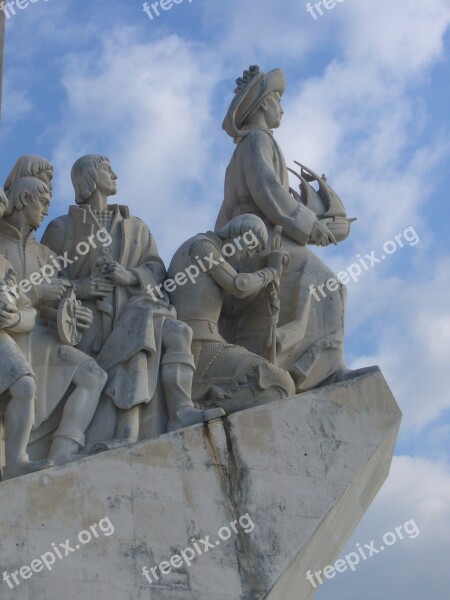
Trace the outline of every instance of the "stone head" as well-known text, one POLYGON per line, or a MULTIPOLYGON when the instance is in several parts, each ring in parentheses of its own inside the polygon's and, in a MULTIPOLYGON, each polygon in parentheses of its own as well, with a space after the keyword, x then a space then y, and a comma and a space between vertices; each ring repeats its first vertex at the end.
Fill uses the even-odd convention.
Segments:
POLYGON ((236 139, 245 136, 252 127, 264 127, 270 129, 278 127, 284 112, 281 107, 281 98, 285 90, 286 84, 285 73, 280 69, 276 69, 264 74, 258 65, 254 65, 244 72, 242 77, 236 80, 237 86, 234 97, 227 112, 223 124, 224 130, 232 137, 236 139))
POLYGON ((48 186, 51 192, 52 189, 53 167, 48 160, 40 156, 28 154, 23 156, 18 159, 13 169, 7 179, 4 186, 5 192, 8 193, 14 183, 19 179, 23 177, 34 177, 40 180, 48 186))
POLYGON ((47 184, 36 178, 32 177, 22 177, 13 184, 7 194, 8 202, 8 206, 4 214, 5 218, 12 216, 20 211, 22 220, 33 229, 38 229, 44 219, 47 215, 51 199, 51 191, 47 184))
MULTIPOLYGON (((230 257, 232 256, 234 261, 238 262, 239 260, 252 255, 265 249, 268 241, 268 234, 267 229, 264 223, 258 216, 251 214, 243 214, 236 217, 224 225, 218 232, 219 237, 223 240, 225 246, 230 248, 230 257), (231 255, 231 247, 235 248, 231 255)), ((224 256, 228 256, 227 252, 224 256)))
POLYGON ((71 175, 73 185, 75 192, 75 202, 78 204, 86 203, 96 191, 107 197, 117 193, 117 176, 112 169, 108 158, 100 155, 86 155, 77 160, 72 168, 71 175))

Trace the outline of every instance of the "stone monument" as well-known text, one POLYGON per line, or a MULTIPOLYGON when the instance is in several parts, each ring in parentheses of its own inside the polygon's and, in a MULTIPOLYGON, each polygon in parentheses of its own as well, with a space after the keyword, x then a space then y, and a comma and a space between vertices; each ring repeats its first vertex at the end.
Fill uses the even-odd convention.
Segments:
POLYGON ((76 204, 50 223, 39 245, 34 236, 48 210, 52 192, 52 165, 42 157, 27 154, 17 161, 0 195, 5 211, 0 220, 0 354, 0 406, 7 432, 6 476, 0 485, 2 504, 0 559, 3 567, 2 598, 145 600, 310 600, 316 592, 307 575, 322 570, 336 558, 388 475, 402 415, 378 367, 347 370, 343 353, 345 288, 340 283, 322 305, 309 292, 335 276, 307 247, 341 243, 349 234, 352 220, 326 178, 299 163, 300 190, 290 188, 285 158, 273 135, 282 118, 281 98, 287 85, 282 69, 266 72, 253 65, 240 78, 222 127, 237 144, 225 178, 225 195, 214 230, 197 234, 179 246, 167 271, 148 226, 124 206, 107 203, 117 190, 117 178, 107 157, 87 154, 76 161, 71 172, 76 204))

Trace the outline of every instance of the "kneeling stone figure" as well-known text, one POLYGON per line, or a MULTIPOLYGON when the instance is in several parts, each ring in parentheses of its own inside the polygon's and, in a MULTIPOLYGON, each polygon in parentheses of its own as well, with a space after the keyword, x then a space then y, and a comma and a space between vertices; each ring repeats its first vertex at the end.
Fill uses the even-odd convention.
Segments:
POLYGON ((232 245, 236 240, 243 240, 247 247, 240 243, 242 250, 237 246, 233 258, 237 263, 242 258, 264 248, 268 238, 266 227, 261 219, 253 215, 242 215, 227 223, 218 233, 210 232, 198 234, 185 242, 174 255, 168 271, 169 277, 173 279, 182 272, 186 272, 194 266, 202 265, 197 278, 188 279, 183 285, 177 285, 170 295, 172 304, 176 307, 178 318, 187 323, 193 330, 192 352, 194 356, 196 371, 194 375, 193 400, 204 406, 216 405, 231 413, 295 394, 295 386, 290 374, 242 347, 230 344, 221 336, 218 325, 225 301, 230 297, 239 298, 253 298, 273 281, 279 280, 283 253, 277 250, 267 257, 269 266, 254 273, 238 273, 221 251, 226 244, 232 245), (206 256, 209 264, 206 271, 206 256))

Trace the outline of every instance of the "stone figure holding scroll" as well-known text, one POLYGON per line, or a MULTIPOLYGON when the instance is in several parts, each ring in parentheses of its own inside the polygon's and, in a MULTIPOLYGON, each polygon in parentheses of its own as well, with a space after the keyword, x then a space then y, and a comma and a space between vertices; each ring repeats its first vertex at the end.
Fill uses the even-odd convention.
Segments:
MULTIPOLYGON (((19 289, 23 290, 40 317, 31 331, 14 334, 14 339, 31 365, 36 376, 36 406, 33 431, 28 450, 33 459, 48 457, 59 465, 78 459, 85 444, 85 434, 97 407, 99 398, 106 381, 106 374, 90 356, 69 345, 61 343, 56 326, 57 313, 52 304, 63 297, 69 283, 55 279, 47 282, 40 276, 46 265, 55 267, 55 258, 49 249, 36 241, 35 232, 47 214, 51 196, 50 188, 43 180, 36 177, 20 177, 15 181, 10 177, 8 181, 8 207, 0 222, 0 255, 7 256, 16 273, 19 289)), ((77 307, 75 316, 78 328, 83 331, 90 326, 92 319, 90 310, 84 307, 77 307)), ((21 163, 33 162, 33 157, 22 157, 21 163)))
POLYGON ((147 292, 147 287, 162 284, 166 276, 165 266, 159 256, 154 238, 143 221, 131 215, 127 206, 107 204, 107 198, 117 193, 116 176, 107 157, 90 154, 77 160, 72 169, 76 205, 69 208, 69 214, 51 221, 42 240, 57 254, 74 254, 77 242, 95 234, 101 228, 106 228, 113 240, 107 252, 99 247, 64 269, 63 275, 76 285, 77 295, 94 313, 93 327, 79 346, 96 359, 109 375, 104 393, 117 409, 117 423, 111 432, 112 418, 110 410, 107 419, 98 414, 93 436, 97 441, 115 438, 96 449, 105 449, 137 441, 142 435, 140 408, 151 403, 152 416, 148 419, 150 430, 143 435, 149 437, 224 415, 222 410, 202 411, 192 405, 191 392, 194 364, 190 348, 192 333, 187 325, 177 320, 175 308, 171 307, 167 297, 155 302, 147 292))
MULTIPOLYGON (((326 221, 321 221, 315 213, 290 192, 287 169, 282 152, 273 135, 273 129, 279 127, 283 113, 280 100, 285 90, 285 77, 283 71, 277 69, 266 74, 255 66, 246 71, 243 77, 237 80, 238 86, 222 126, 237 145, 226 173, 224 198, 216 224, 216 231, 220 231, 226 222, 242 213, 252 213, 260 217, 266 225, 271 239, 277 226, 283 226, 283 244, 291 259, 290 264, 284 268, 279 291, 280 309, 277 333, 277 365, 289 371, 293 378, 298 392, 345 378, 350 374, 344 363, 344 311, 346 292, 341 284, 320 303, 310 294, 310 288, 327 282, 333 275, 332 271, 307 248, 307 243, 323 246, 336 241, 326 221)), ((256 353, 264 353, 264 341, 267 335, 265 321, 268 299, 260 295, 250 307, 246 306, 235 314, 234 320, 224 320, 224 329, 230 339, 256 353)), ((263 264, 264 256, 258 256, 243 268, 257 268, 263 264)))
POLYGON ((219 332, 219 318, 223 310, 225 298, 254 299, 258 294, 280 278, 283 254, 281 250, 270 253, 266 259, 267 265, 256 273, 237 272, 228 261, 239 263, 241 259, 264 249, 268 239, 267 230, 262 220, 253 215, 240 215, 224 225, 217 233, 211 232, 196 235, 185 242, 174 255, 167 274, 176 284, 170 296, 179 317, 193 329, 192 351, 194 356, 196 369, 193 388, 193 398, 202 405, 209 406, 214 405, 223 407, 228 412, 235 412, 259 404, 294 395, 295 387, 289 374, 261 357, 241 347, 228 343, 219 332), (197 273, 197 277, 185 277, 188 272, 192 274, 197 273))

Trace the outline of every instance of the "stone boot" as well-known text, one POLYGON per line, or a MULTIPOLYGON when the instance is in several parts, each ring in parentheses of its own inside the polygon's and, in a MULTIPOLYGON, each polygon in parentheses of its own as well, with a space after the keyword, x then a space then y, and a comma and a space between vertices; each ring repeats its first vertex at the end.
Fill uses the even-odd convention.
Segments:
POLYGON ((216 408, 205 410, 195 408, 191 399, 193 375, 195 367, 193 358, 191 354, 181 353, 166 353, 163 357, 161 363, 161 378, 169 417, 168 426, 169 432, 200 423, 225 416, 225 412, 220 408, 216 408))

